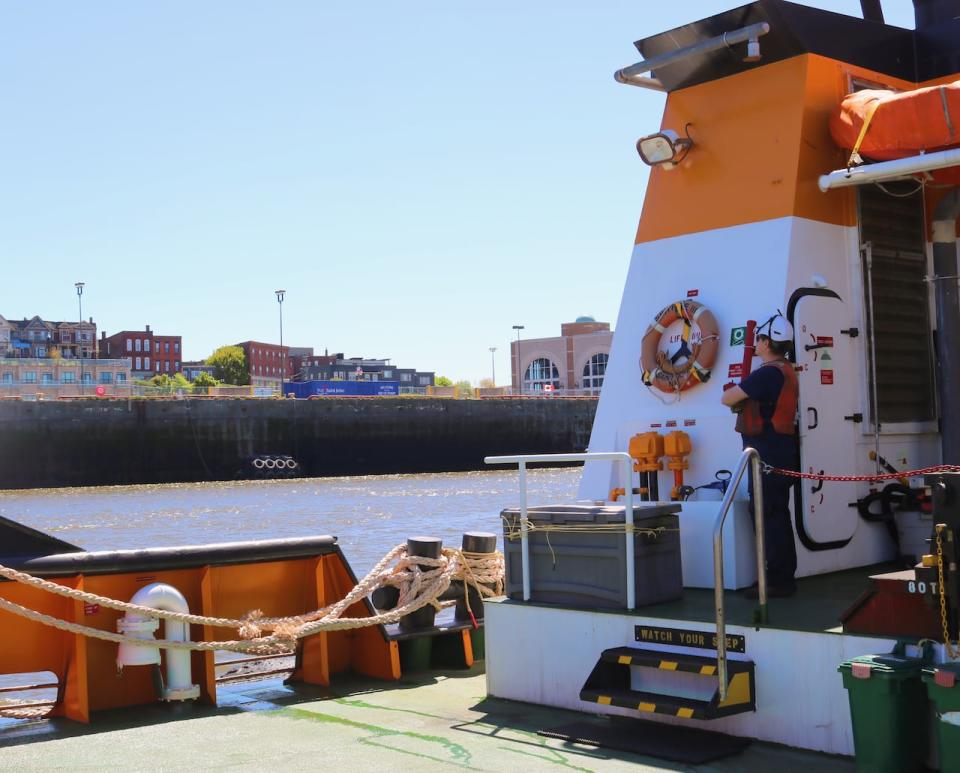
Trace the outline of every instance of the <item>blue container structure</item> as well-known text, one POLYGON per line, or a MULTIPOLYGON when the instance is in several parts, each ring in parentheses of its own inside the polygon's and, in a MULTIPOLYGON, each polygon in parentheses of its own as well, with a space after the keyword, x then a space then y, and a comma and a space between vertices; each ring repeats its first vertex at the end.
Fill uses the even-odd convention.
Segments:
POLYGON ((285 395, 293 394, 296 398, 303 399, 322 396, 386 396, 399 395, 399 382, 393 381, 311 381, 307 382, 284 382, 283 391, 285 395))

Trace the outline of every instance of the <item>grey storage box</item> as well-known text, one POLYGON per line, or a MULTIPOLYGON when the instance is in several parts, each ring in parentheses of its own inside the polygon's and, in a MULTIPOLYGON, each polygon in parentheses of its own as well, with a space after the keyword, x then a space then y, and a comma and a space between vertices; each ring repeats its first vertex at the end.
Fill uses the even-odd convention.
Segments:
MULTIPOLYGON (((528 534, 530 557, 531 601, 586 607, 626 608, 626 537, 623 530, 589 530, 581 528, 590 524, 624 524, 625 506, 543 506, 528 508, 528 519, 533 528, 528 534), (537 531, 537 526, 556 526, 557 530, 537 531), (563 531, 566 525, 576 525, 578 531, 563 531)), ((682 596, 682 572, 678 513, 680 504, 640 504, 634 506, 635 590, 636 606, 641 606, 677 599, 682 596)), ((502 511, 507 596, 514 599, 523 599, 523 578, 519 508, 510 508, 502 511)))

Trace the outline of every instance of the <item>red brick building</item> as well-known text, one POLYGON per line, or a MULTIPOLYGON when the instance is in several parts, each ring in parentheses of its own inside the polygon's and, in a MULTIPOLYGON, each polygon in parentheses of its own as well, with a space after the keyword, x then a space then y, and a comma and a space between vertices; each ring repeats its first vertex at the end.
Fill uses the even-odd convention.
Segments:
POLYGON ((182 336, 162 336, 153 333, 148 324, 143 331, 122 331, 109 336, 103 332, 99 348, 99 357, 110 359, 126 358, 130 360, 130 367, 134 378, 146 378, 162 374, 172 375, 182 371, 182 336))
POLYGON ((280 387, 281 373, 285 364, 285 379, 290 381, 293 370, 293 361, 289 353, 290 347, 254 341, 248 341, 236 344, 244 351, 247 360, 249 377, 251 386, 261 386, 280 387))

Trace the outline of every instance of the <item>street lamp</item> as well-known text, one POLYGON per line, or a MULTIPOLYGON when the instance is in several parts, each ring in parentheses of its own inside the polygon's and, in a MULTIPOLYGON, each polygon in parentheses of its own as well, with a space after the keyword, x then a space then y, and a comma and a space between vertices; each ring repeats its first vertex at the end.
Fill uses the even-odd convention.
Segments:
POLYGON ((82 296, 85 282, 76 282, 75 284, 78 300, 79 321, 77 335, 77 350, 80 363, 80 394, 84 395, 84 378, 83 363, 82 340, 82 322, 83 318, 82 307, 82 296))
POLYGON ((520 331, 524 329, 524 325, 513 325, 512 328, 517 331, 517 386, 518 392, 522 394, 522 380, 521 367, 520 344, 520 331))
POLYGON ((492 382, 492 386, 496 388, 495 369, 495 361, 494 354, 498 347, 488 347, 491 354, 491 362, 492 382))
POLYGON ((280 385, 281 397, 284 396, 285 359, 285 354, 283 348, 283 329, 282 306, 285 295, 285 290, 280 289, 275 291, 279 306, 280 328, 280 337, 281 359, 282 364, 281 369, 280 385))

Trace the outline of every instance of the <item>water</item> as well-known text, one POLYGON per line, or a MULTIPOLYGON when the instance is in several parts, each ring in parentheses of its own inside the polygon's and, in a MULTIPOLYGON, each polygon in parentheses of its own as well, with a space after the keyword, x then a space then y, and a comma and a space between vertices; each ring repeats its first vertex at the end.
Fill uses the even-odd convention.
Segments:
MULTIPOLYGON (((235 482, 28 490, 0 492, 0 515, 45 532, 89 551, 186 545, 230 541, 335 534, 353 570, 361 577, 390 549, 414 534, 442 537, 446 546, 459 546, 463 531, 502 532, 499 515, 502 508, 519 504, 518 475, 516 469, 496 471, 235 482)), ((528 470, 528 500, 530 505, 574 502, 581 470, 577 468, 528 470)))

